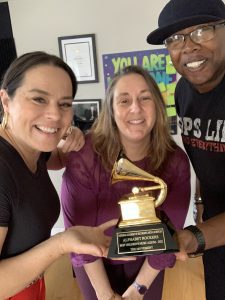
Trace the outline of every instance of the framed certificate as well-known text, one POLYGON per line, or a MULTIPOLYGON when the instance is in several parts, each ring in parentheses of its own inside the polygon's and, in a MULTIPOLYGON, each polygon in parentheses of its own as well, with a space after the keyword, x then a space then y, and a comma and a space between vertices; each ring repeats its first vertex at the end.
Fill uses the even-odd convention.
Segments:
POLYGON ((85 35, 68 36, 62 37, 58 37, 60 57, 69 65, 75 74, 77 79, 78 83, 93 83, 98 82, 98 75, 96 54, 95 35, 93 34, 87 34, 85 35))

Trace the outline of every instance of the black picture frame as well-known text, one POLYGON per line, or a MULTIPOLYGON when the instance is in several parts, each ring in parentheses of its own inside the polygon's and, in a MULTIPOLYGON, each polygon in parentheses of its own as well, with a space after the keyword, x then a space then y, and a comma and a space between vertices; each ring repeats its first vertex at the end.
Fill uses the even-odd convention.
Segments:
POLYGON ((60 56, 71 68, 76 76, 78 83, 95 83, 99 81, 98 75, 97 60, 96 51, 95 34, 86 34, 84 35, 78 35, 70 36, 58 37, 59 49, 60 56))
POLYGON ((101 99, 80 99, 78 100, 74 100, 72 105, 74 113, 73 118, 73 125, 79 128, 85 133, 90 129, 96 119, 99 115, 101 108, 101 99))

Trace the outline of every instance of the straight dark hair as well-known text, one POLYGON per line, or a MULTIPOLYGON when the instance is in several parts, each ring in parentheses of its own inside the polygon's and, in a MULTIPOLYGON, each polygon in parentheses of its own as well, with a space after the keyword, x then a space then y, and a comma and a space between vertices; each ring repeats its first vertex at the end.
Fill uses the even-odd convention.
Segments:
MULTIPOLYGON (((24 78, 27 71, 35 67, 42 65, 50 65, 55 66, 64 70, 69 76, 71 80, 72 86, 72 95, 74 99, 77 91, 77 82, 76 77, 74 73, 70 67, 60 58, 54 55, 45 52, 39 51, 31 52, 22 55, 17 58, 12 62, 7 70, 4 75, 1 84, 1 89, 5 89, 10 97, 13 97, 16 91, 22 84, 24 78)), ((1 110, 3 114, 3 112, 1 106, 1 110)))

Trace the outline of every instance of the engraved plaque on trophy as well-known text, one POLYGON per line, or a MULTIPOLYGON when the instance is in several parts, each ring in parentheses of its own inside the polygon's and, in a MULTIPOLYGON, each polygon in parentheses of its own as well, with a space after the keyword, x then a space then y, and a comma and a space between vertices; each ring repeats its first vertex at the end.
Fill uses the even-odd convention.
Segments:
POLYGON ((112 183, 123 180, 135 180, 150 181, 156 184, 148 187, 133 187, 132 192, 129 194, 123 196, 119 203, 121 210, 121 218, 114 232, 109 250, 108 256, 109 258, 131 256, 135 256, 157 254, 174 252, 178 251, 178 247, 171 235, 166 224, 161 221, 156 215, 155 208, 162 204, 166 198, 167 192, 167 185, 163 180, 148 173, 132 164, 127 158, 121 157, 114 165, 112 175, 112 183), (152 196, 153 191, 158 191, 157 197, 152 196))

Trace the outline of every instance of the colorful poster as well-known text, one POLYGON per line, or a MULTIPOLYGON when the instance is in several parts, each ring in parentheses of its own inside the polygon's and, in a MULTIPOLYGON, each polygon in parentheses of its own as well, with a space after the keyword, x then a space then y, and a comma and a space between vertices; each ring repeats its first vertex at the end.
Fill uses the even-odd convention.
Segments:
POLYGON ((177 78, 177 74, 175 68, 171 64, 171 60, 167 49, 156 49, 152 50, 149 50, 130 52, 107 54, 103 54, 103 62, 104 76, 105 88, 107 88, 109 82, 114 75, 120 70, 127 66, 132 65, 139 65, 148 71, 153 77, 157 83, 159 87, 165 101, 166 106, 167 114, 169 118, 171 131, 172 134, 177 134, 177 121, 175 105, 174 99, 174 95, 177 78))

